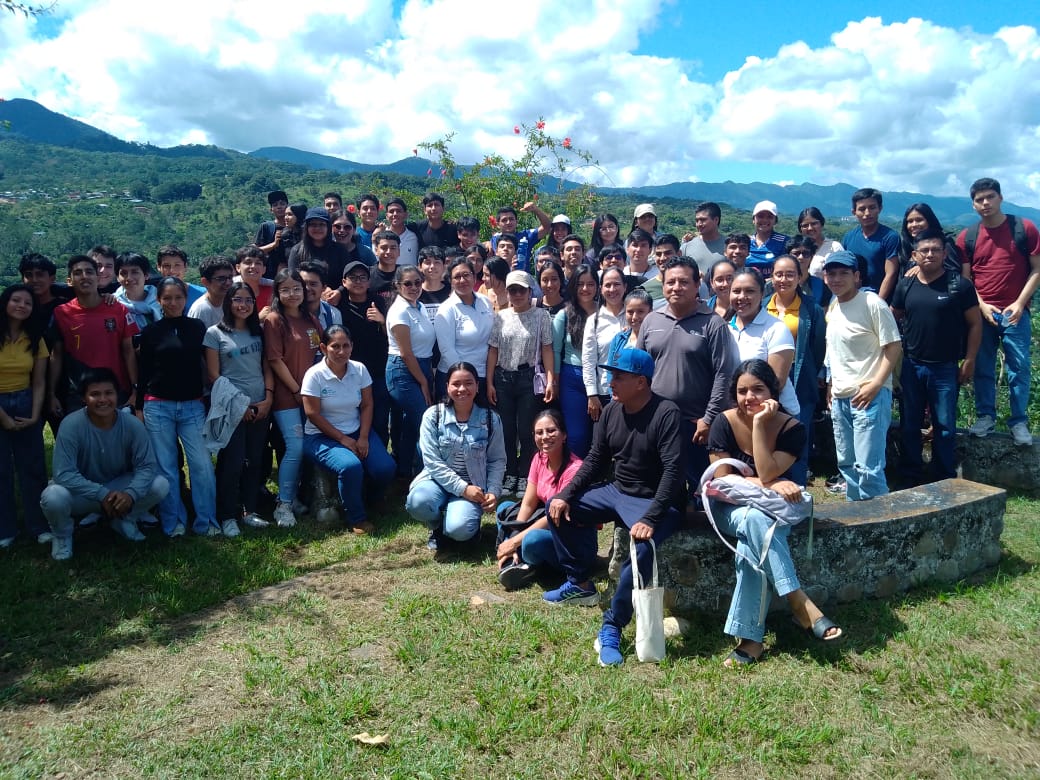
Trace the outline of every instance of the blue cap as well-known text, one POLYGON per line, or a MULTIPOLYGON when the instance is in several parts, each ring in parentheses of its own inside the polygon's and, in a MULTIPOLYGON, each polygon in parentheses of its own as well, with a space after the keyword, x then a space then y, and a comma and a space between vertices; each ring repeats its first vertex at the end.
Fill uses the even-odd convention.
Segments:
POLYGON ((331 222, 328 211, 323 207, 319 207, 315 206, 308 209, 305 216, 304 221, 305 222, 312 220, 321 220, 328 224, 331 222))
POLYGON ((619 371, 639 375, 652 379, 654 371, 654 361, 650 354, 643 350, 634 348, 627 348, 619 351, 614 358, 613 363, 601 364, 597 367, 614 371, 619 371))
POLYGON ((841 250, 832 253, 827 256, 823 267, 825 271, 827 267, 836 266, 845 267, 854 270, 858 270, 858 262, 856 256, 852 252, 845 250, 841 250))

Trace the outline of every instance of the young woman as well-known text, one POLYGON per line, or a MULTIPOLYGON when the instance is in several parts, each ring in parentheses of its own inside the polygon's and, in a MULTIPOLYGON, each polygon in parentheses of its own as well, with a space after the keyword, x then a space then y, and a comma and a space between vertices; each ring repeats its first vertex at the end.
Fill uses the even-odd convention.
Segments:
POLYGON ((553 364, 551 320, 546 310, 533 306, 530 287, 530 275, 522 271, 513 271, 508 276, 506 285, 511 307, 497 312, 489 339, 486 386, 488 399, 502 417, 507 460, 504 490, 512 494, 522 494, 526 488, 526 471, 534 451, 532 424, 541 400, 551 402, 555 395, 555 370, 553 364), (540 362, 544 370, 545 390, 535 387, 536 368, 540 362))
POLYGON ((763 311, 764 283, 757 271, 747 269, 736 274, 731 287, 730 300, 734 313, 729 321, 742 361, 757 358, 767 361, 777 377, 781 389, 779 400, 790 413, 798 415, 799 407, 793 385, 788 379, 795 353, 795 346, 790 332, 780 320, 763 311))
POLYGON ((440 356, 436 377, 437 397, 445 397, 447 386, 447 368, 462 361, 473 364, 477 370, 482 393, 486 378, 487 346, 494 320, 494 313, 487 298, 474 290, 475 269, 467 259, 458 258, 451 264, 448 273, 452 294, 437 310, 434 325, 440 356))
POLYGON ((399 266, 395 276, 396 296, 387 313, 388 347, 389 356, 386 366, 386 383, 391 397, 391 428, 392 450, 397 463, 398 477, 412 478, 421 462, 418 447, 420 425, 423 413, 431 403, 434 384, 432 358, 436 337, 434 325, 426 315, 419 302, 423 277, 416 266, 399 266))
POLYGON ((225 536, 234 536, 239 518, 250 527, 265 527, 269 524, 256 513, 263 470, 263 450, 267 435, 274 391, 270 362, 264 359, 263 331, 259 320, 256 299, 250 286, 242 281, 232 285, 224 298, 222 322, 207 329, 203 342, 209 384, 214 384, 222 377, 226 378, 236 390, 246 395, 250 404, 227 444, 218 452, 216 470, 217 497, 216 508, 225 536))
POLYGON ((499 570, 499 581, 508 590, 518 589, 530 583, 539 565, 561 570, 545 512, 548 502, 568 484, 583 462, 570 451, 567 442, 567 434, 562 415, 557 409, 549 408, 540 412, 535 419, 533 428, 536 451, 529 470, 526 488, 515 516, 511 520, 516 524, 530 524, 518 531, 510 533, 502 524, 516 504, 510 500, 501 502, 496 513, 499 523, 501 542, 497 545, 496 554, 499 570))
MULTIPOLYGON (((945 235, 942 225, 930 206, 925 203, 913 203, 905 212, 900 233, 900 246, 899 250, 900 272, 905 273, 913 264, 912 257, 914 240, 926 230, 935 231, 945 235)), ((943 263, 945 269, 949 271, 962 272, 963 257, 953 238, 948 236, 945 242, 946 250, 943 263)))
MULTIPOLYGON (((285 442, 285 453, 278 463, 278 499, 273 516, 279 527, 291 527, 296 524, 294 506, 297 496, 299 474, 303 449, 303 418, 301 394, 301 383, 306 372, 315 362, 322 331, 320 323, 304 306, 304 283, 299 271, 286 269, 275 276, 270 313, 263 320, 265 358, 270 365, 274 379, 273 416, 285 442)), ((298 503, 295 511, 304 511, 298 503)))
MULTIPOLYGON (((601 362, 608 364, 613 363, 615 358, 622 349, 635 348, 637 343, 640 328, 643 321, 653 308, 653 299, 643 288, 636 288, 626 295, 624 299, 624 314, 626 327, 613 337, 607 351, 607 359, 601 362)), ((606 385, 609 387, 609 377, 606 385)))
POLYGON ((184 282, 176 277, 165 277, 156 288, 164 317, 143 329, 140 339, 138 410, 143 409, 144 423, 151 439, 159 470, 172 488, 159 503, 159 517, 164 533, 171 537, 184 536, 187 524, 187 512, 178 489, 181 475, 178 460, 178 440, 182 446, 189 473, 190 489, 195 516, 192 526, 193 533, 205 536, 238 536, 239 529, 233 517, 218 525, 216 513, 216 482, 211 458, 202 436, 207 413, 202 401, 204 384, 204 339, 207 328, 201 320, 185 316, 187 292, 184 282))
POLYGON ((564 273, 562 267, 556 261, 549 261, 542 266, 538 273, 538 282, 543 294, 536 305, 547 310, 552 318, 565 306, 565 300, 563 296, 564 282, 564 273))
POLYGON ((17 474, 26 533, 42 544, 51 541, 51 535, 40 509, 40 496, 46 484, 46 470, 41 413, 46 392, 46 372, 49 352, 42 338, 44 323, 34 315, 34 299, 31 289, 23 284, 14 284, 6 288, 0 296, 0 548, 10 547, 18 536, 14 481, 17 474))
MULTIPOLYGON (((356 240, 356 217, 351 211, 334 211, 330 216, 332 223, 332 236, 334 241, 346 251, 346 265, 356 261, 363 262, 366 266, 371 267, 377 265, 377 260, 372 250, 356 240)), ((330 272, 329 286, 334 287, 340 280, 331 278, 330 272)))
POLYGON ((327 271, 324 281, 326 285, 333 286, 338 284, 348 261, 347 251, 343 246, 333 241, 331 233, 331 220, 328 212, 322 207, 312 207, 306 212, 302 238, 288 255, 288 268, 292 270, 299 269, 301 263, 310 260, 318 260, 325 264, 327 271))
MULTIPOLYGON (((808 461, 812 441, 813 421, 820 391, 817 378, 823 366, 826 348, 826 322, 823 310, 812 297, 803 293, 797 280, 804 277, 804 268, 797 258, 785 254, 775 260, 772 280, 774 292, 765 303, 765 311, 784 323, 795 342, 794 360, 789 373, 789 384, 793 386, 799 407, 798 418, 806 430, 806 444, 791 470, 792 479, 799 484, 805 484, 808 476, 808 461)), ((810 258, 801 261, 806 263, 810 258)))
POLYGON ((500 258, 491 256, 483 265, 483 271, 484 293, 489 299, 495 312, 508 308, 509 304, 509 298, 506 291, 506 278, 509 272, 509 264, 500 258))
POLYGON ((817 302, 830 301, 830 292, 821 279, 808 273, 808 267, 816 253, 817 246, 812 238, 804 235, 791 236, 785 245, 784 254, 796 260, 801 270, 801 276, 797 281, 799 289, 802 294, 812 296, 817 302))
POLYGON ((558 214, 551 219, 550 230, 544 242, 544 247, 551 247, 555 249, 559 252, 562 248, 563 241, 572 231, 570 218, 563 214, 558 214))
POLYGON ((473 264, 475 277, 474 290, 481 293, 487 294, 484 282, 484 265, 489 256, 488 251, 483 244, 478 242, 472 246, 466 251, 465 258, 473 264))
MULTIPOLYGON (((801 589, 787 543, 791 526, 778 524, 770 540, 767 536, 774 520, 756 509, 714 501, 711 510, 720 530, 737 538, 736 583, 724 631, 739 640, 738 646, 725 661, 726 666, 733 667, 755 663, 763 652, 764 624, 760 618, 765 613, 760 576, 745 559, 762 560, 763 547, 768 546, 764 567, 769 581, 780 596, 786 597, 796 623, 820 640, 832 641, 842 637, 842 630, 825 616, 801 589)), ((778 381, 768 362, 756 359, 740 363, 731 384, 731 395, 735 407, 715 417, 710 428, 708 446, 711 459, 734 458, 751 466, 755 472, 752 481, 775 491, 789 501, 801 501, 801 488, 789 478, 788 471, 803 448, 806 432, 796 418, 786 412, 778 401, 778 381)), ((729 467, 721 467, 716 476, 733 473, 729 467)))
POLYGON ((612 244, 603 248, 598 255, 598 266, 592 266, 599 268, 601 273, 611 267, 616 267, 623 270, 627 263, 627 258, 622 244, 612 244))
POLYGON ((816 253, 808 267, 808 271, 811 275, 822 279, 824 265, 827 257, 832 253, 843 249, 840 242, 826 238, 823 233, 825 218, 817 207, 808 207, 800 212, 797 222, 800 233, 812 239, 816 247, 816 253))
POLYGON ((585 255, 585 263, 594 266, 599 262, 601 253, 608 246, 620 245, 620 238, 619 221, 615 215, 608 213, 597 215, 594 221, 591 235, 590 246, 585 255))
POLYGON ((447 396, 444 401, 426 410, 423 415, 420 442, 424 468, 410 485, 405 508, 411 516, 430 528, 428 547, 436 551, 445 538, 462 542, 478 536, 482 512, 494 512, 506 467, 506 455, 502 421, 497 414, 477 403, 478 375, 472 364, 461 362, 449 367, 447 396))
POLYGON ((718 260, 709 268, 709 284, 713 294, 709 299, 707 303, 710 308, 722 318, 728 320, 732 315, 732 309, 730 303, 730 288, 736 273, 735 267, 730 260, 718 260))
POLYGON ((349 332, 341 325, 332 325, 323 333, 321 347, 322 361, 308 369, 302 383, 303 405, 307 420, 304 439, 304 453, 337 476, 340 496, 348 525, 356 535, 371 534, 376 528, 367 518, 363 496, 363 476, 368 476, 369 500, 378 500, 394 478, 396 466, 379 437, 372 431, 373 398, 371 377, 363 364, 350 360, 353 345, 349 332))
POLYGON ((624 300, 628 289, 622 269, 609 268, 600 276, 600 292, 601 304, 586 322, 582 343, 582 378, 587 400, 587 414, 594 422, 598 421, 602 408, 610 399, 608 371, 598 367, 606 362, 612 341, 624 326, 624 300))
POLYGON ((563 310, 555 316, 552 323, 554 364, 560 382, 559 403, 569 434, 571 449, 582 459, 588 454, 592 438, 592 420, 588 412, 588 400, 582 374, 582 347, 585 327, 589 316, 596 312, 599 289, 598 281, 590 266, 581 263, 575 270, 567 285, 566 304, 563 310))

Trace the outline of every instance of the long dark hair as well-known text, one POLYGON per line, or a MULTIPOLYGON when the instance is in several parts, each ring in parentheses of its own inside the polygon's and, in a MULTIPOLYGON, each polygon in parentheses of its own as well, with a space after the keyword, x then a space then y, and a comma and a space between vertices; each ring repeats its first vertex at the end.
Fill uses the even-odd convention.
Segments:
POLYGON ((784 413, 790 414, 780 403, 780 386, 779 381, 774 371, 767 361, 759 358, 753 358, 740 363, 734 372, 730 385, 730 399, 736 403, 738 381, 741 376, 749 374, 763 383, 770 392, 772 400, 776 400, 784 413))
POLYGON ((218 327, 225 332, 231 333, 235 331, 235 317, 232 310, 232 299, 237 292, 244 290, 253 298, 253 308, 251 314, 246 317, 245 321, 246 327, 250 334, 262 338, 262 328, 260 323, 255 294, 250 286, 244 282, 239 282, 232 284, 225 296, 222 307, 223 315, 218 327))
MULTIPOLYGON (((570 338, 573 348, 580 352, 586 322, 589 315, 578 303, 577 294, 578 284, 582 276, 588 274, 596 283, 596 295, 594 300, 598 300, 599 290, 599 283, 595 273, 590 265, 583 263, 575 268, 567 284, 565 297, 567 301, 564 311, 565 315, 566 331, 570 338)), ((598 311, 598 303, 594 308, 598 311)))
POLYGON ((605 213, 597 216, 594 221, 591 234, 590 247, 597 259, 605 245, 600 235, 600 229, 605 222, 612 222, 617 228, 617 235, 612 243, 620 243, 621 237, 621 224, 616 216, 610 213, 605 213))
POLYGON ((39 344, 43 334, 44 324, 38 314, 38 306, 31 290, 27 285, 20 283, 9 285, 0 295, 0 346, 7 344, 9 337, 9 319, 7 313, 7 306, 14 294, 21 291, 27 293, 32 304, 32 309, 29 317, 22 326, 22 331, 28 340, 28 350, 34 357, 38 354, 39 344))
POLYGON ((567 431, 562 412, 553 407, 548 407, 537 414, 532 427, 536 426, 539 420, 546 417, 550 418, 564 437, 562 445, 562 463, 553 476, 553 486, 559 488, 560 482, 569 464, 572 452, 569 446, 567 435, 567 431))
POLYGON ((906 210, 901 224, 899 257, 902 266, 908 263, 914 249, 914 240, 909 233, 907 226, 908 218, 911 212, 916 211, 924 217, 927 223, 927 230, 936 232, 941 235, 945 234, 942 225, 932 208, 927 203, 919 202, 910 205, 906 210))
MULTIPOLYGON (((459 361, 449 366, 446 371, 446 383, 450 381, 451 375, 457 371, 465 371, 471 374, 479 390, 480 381, 477 370, 473 364, 466 361, 459 361)), ((447 392, 441 402, 447 407, 453 408, 453 401, 447 392)), ((474 401, 475 405, 487 410, 487 406, 481 399, 478 391, 474 401)))

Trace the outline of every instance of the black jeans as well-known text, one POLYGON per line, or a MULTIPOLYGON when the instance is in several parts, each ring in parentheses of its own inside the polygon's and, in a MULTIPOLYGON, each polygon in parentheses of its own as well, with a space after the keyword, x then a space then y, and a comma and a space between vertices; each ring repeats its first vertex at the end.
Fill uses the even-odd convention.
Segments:
POLYGON ((533 423, 539 408, 539 399, 533 392, 534 366, 527 366, 515 371, 507 371, 496 367, 494 378, 494 386, 497 397, 496 410, 501 417, 506 450, 506 476, 527 478, 534 452, 533 423))

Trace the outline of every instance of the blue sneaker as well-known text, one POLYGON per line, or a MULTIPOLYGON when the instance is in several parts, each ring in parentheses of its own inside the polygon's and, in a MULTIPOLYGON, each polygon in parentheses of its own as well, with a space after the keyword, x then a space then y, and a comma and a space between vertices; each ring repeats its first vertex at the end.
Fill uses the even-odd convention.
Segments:
POLYGON ((604 623, 594 643, 594 648, 598 654, 598 661, 600 665, 606 667, 623 665, 624 659, 620 651, 620 643, 621 631, 615 625, 604 623))
POLYGON ((543 599, 553 604, 569 604, 587 606, 597 606, 599 602, 599 595, 594 585, 591 590, 586 590, 566 580, 563 585, 556 589, 548 591, 543 594, 543 599))

